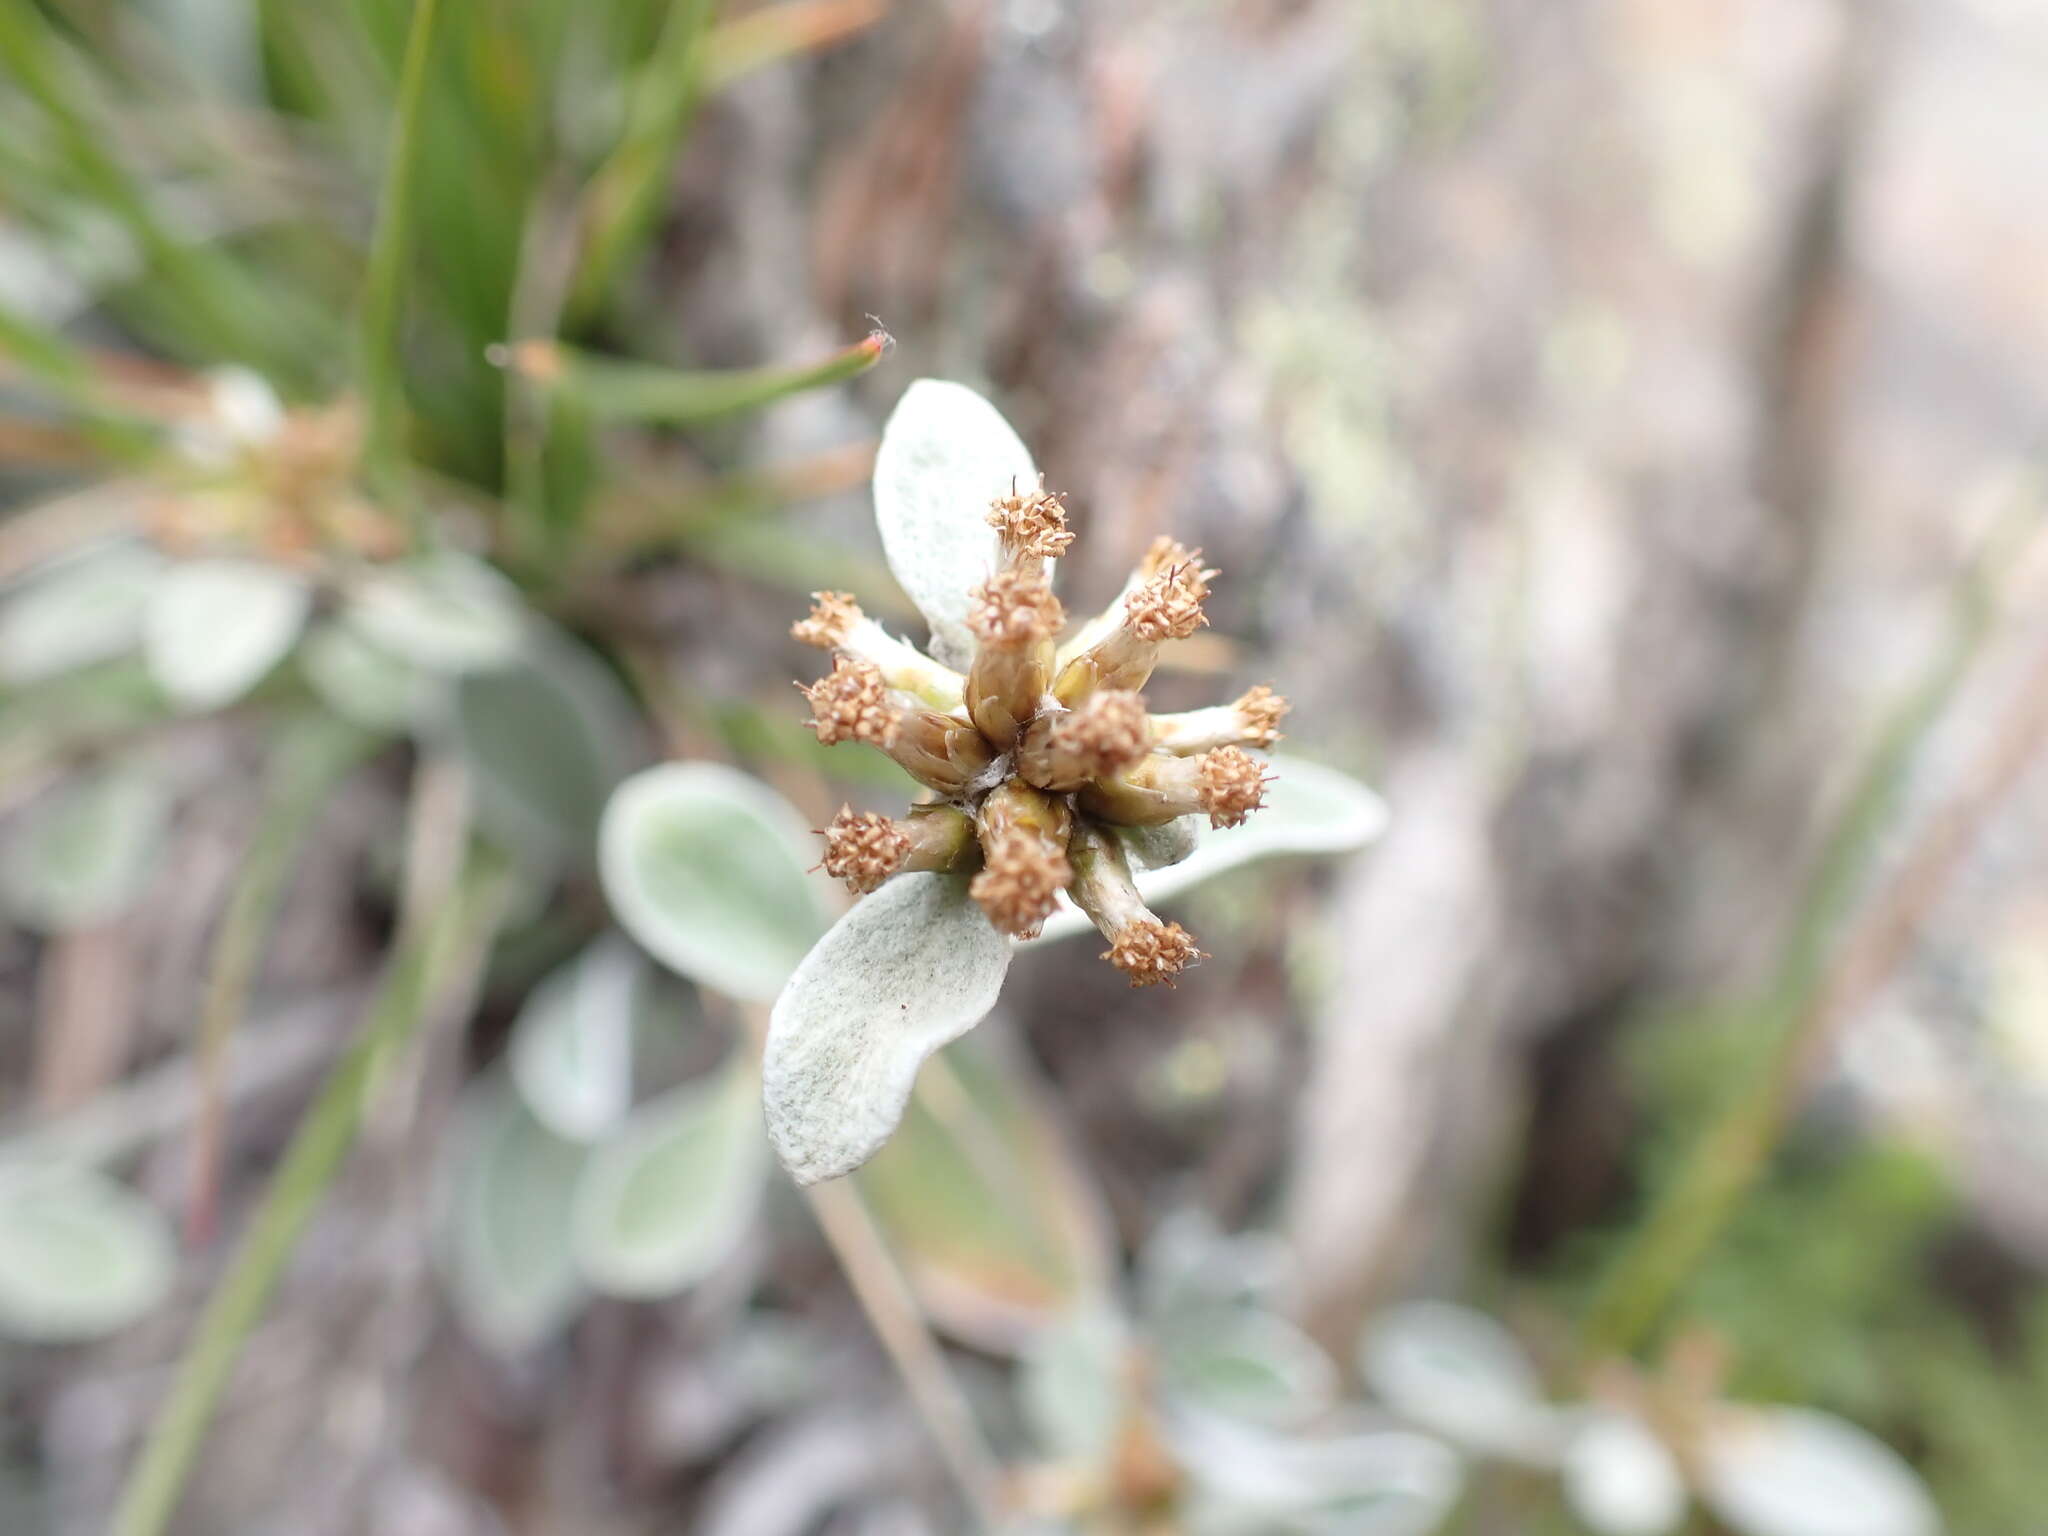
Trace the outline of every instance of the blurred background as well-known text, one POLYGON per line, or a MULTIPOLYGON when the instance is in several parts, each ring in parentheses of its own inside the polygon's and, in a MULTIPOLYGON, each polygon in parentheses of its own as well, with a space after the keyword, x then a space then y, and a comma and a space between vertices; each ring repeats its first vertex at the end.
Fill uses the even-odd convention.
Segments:
MULTIPOLYGON (((973 1530, 1892 1536, 2035 1530, 2048 1495, 2048 560, 2038 473, 2048 385, 2048 11, 2028 0, 761 0, 0 0, 0 1531, 15 1532, 900 1536, 973 1530), (662 757, 732 764, 821 825, 842 802, 896 811, 905 782, 881 757, 819 751, 788 684, 820 668, 786 633, 815 587, 841 587, 916 636, 874 536, 866 480, 880 421, 919 375, 966 381, 999 404, 1073 511, 1067 607, 1091 613, 1157 533, 1200 544, 1220 571, 1206 629, 1152 683, 1157 708, 1194 707, 1268 680, 1294 699, 1287 749, 1371 782, 1392 816, 1364 853, 1261 865, 1189 894, 1184 917, 1213 957, 1175 990, 1132 991, 1077 941, 1022 954, 992 1019, 938 1060, 895 1144, 812 1205, 766 1164, 748 1072, 762 1000, 649 962, 612 928, 595 829, 613 784, 662 757), (1834 1415, 1764 1474, 1726 1449, 1760 1404, 1834 1415), (1664 1448, 1602 1460, 1575 1429, 1602 1413, 1664 1448)), ((738 840, 677 876, 707 911, 806 850, 738 840)))

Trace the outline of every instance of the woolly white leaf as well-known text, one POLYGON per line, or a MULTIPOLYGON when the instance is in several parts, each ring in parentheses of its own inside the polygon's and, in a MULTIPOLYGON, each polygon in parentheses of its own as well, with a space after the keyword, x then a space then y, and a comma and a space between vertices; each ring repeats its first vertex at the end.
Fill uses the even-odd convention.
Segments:
POLYGON ((1670 1451, 1636 1417, 1597 1409, 1578 1426, 1565 1449, 1558 1469, 1563 1495, 1579 1519, 1598 1536, 1660 1536, 1677 1529, 1686 1512, 1687 1494, 1681 1471, 1670 1451))
MULTIPOLYGON (((1270 760, 1271 783, 1267 787, 1264 804, 1237 828, 1201 831, 1194 852, 1167 867, 1136 870, 1136 886, 1149 904, 1158 905, 1218 874, 1263 859, 1288 855, 1334 855, 1359 850, 1380 836, 1388 817, 1384 802, 1369 787, 1336 770, 1300 759, 1281 757, 1270 760)), ((1060 908, 1047 922, 1038 942, 1094 931, 1091 922, 1062 896, 1060 908)))
POLYGON ((208 559, 175 564, 153 585, 143 619, 143 654, 153 677, 168 696, 183 709, 197 711, 223 707, 245 694, 289 651, 301 631, 312 602, 311 588, 303 577, 279 567, 246 560, 208 559))
POLYGON ((1250 1309, 1214 1309, 1190 1315, 1162 1342, 1161 1379, 1163 1389, 1174 1398, 1241 1421, 1279 1428, 1300 1427, 1327 1409, 1337 1396, 1337 1370, 1321 1347, 1300 1330, 1276 1314, 1250 1309))
POLYGON ((1096 1465, 1108 1461, 1128 1412, 1130 1336, 1126 1325, 1115 1313, 1100 1305, 1078 1308, 1038 1334, 1022 1357, 1018 1401, 1039 1448, 1053 1458, 1096 1465))
POLYGON ((1941 1518, 1919 1477, 1892 1449, 1856 1426, 1826 1413, 1800 1408, 1743 1409, 1702 1439, 1700 1450, 1700 1490, 1721 1521, 1747 1536, 1932 1536, 1941 1529, 1941 1518))
POLYGON ((523 620, 516 589, 495 571, 468 557, 445 552, 431 557, 377 569, 356 584, 343 610, 344 620, 366 638, 402 660, 433 672, 456 674, 506 665, 520 653, 523 620))
POLYGON ((583 1148, 556 1135, 537 1120, 500 1074, 478 1079, 465 1091, 447 1148, 441 1183, 439 1257, 461 1320, 486 1345, 512 1353, 545 1342, 568 1318, 583 1293, 569 1243, 572 1200, 587 1157, 583 1148))
POLYGON ((1183 1413, 1168 1420, 1167 1429, 1177 1460, 1187 1469, 1198 1496, 1190 1500, 1189 1536, 1426 1536, 1440 1529, 1461 1488, 1462 1467, 1452 1450, 1426 1436, 1400 1431, 1349 1433, 1319 1439, 1287 1436, 1219 1416, 1183 1413))
POLYGON ((44 567, 24 583, 9 590, 0 604, 0 683, 26 685, 103 661, 129 651, 138 640, 144 603, 167 563, 152 549, 125 541, 91 547, 44 567))
POLYGON ((0 1172, 0 1330, 31 1341, 56 1342, 91 1338, 115 1331, 142 1317, 168 1295, 174 1274, 174 1252, 167 1225, 156 1207, 96 1172, 78 1167, 16 1167, 0 1172))
POLYGON ((634 1024, 647 967, 641 954, 619 935, 608 935, 550 974, 530 995, 514 1025, 509 1051, 511 1073, 528 1107, 551 1132, 573 1141, 593 1141, 615 1128, 628 1114, 632 1092, 634 1024))
POLYGON ((1409 1420, 1477 1451, 1540 1464, 1554 1455, 1557 1415, 1545 1400, 1533 1366, 1513 1336, 1487 1315, 1447 1303, 1417 1302, 1393 1308, 1373 1321, 1360 1344, 1360 1374, 1384 1402, 1409 1420))
POLYGON ((898 582, 931 624, 933 655, 949 665, 965 669, 975 644, 965 623, 972 589, 993 573, 998 542, 986 519, 992 500, 1037 484, 1032 456, 994 406, 968 387, 942 380, 920 379, 910 384, 887 422, 878 451, 873 480, 876 519, 888 563, 898 582))
POLYGON ((164 785, 138 768, 119 767, 81 776, 32 808, 18 823, 0 861, 0 896, 19 921, 47 931, 66 931, 94 926, 115 919, 139 897, 152 871, 170 805, 164 785))
POLYGON ((631 1297, 666 1297, 697 1283, 728 1258, 744 1236, 760 1201, 766 1165, 756 1079, 750 1064, 737 1059, 714 1076, 687 1085, 638 1111, 624 1133, 600 1146, 593 1155, 576 1201, 574 1240, 578 1262, 589 1283, 606 1294, 631 1297))
POLYGON ((329 622, 314 628, 298 651, 298 663, 315 692, 337 714, 355 724, 376 732, 405 731, 426 713, 426 700, 436 683, 347 625, 329 622))
POLYGON ((670 763, 640 772, 619 785, 604 813, 598 841, 603 889, 622 927, 668 967, 714 990, 751 1001, 773 998, 825 925, 818 883, 805 875, 809 837, 796 811, 770 789, 736 770, 716 764, 670 763))
POLYGON ((784 1165, 800 1185, 848 1173, 877 1151, 901 1121, 916 1074, 930 1054, 977 1023, 994 1007, 1012 950, 967 894, 967 881, 954 875, 901 874, 855 906, 807 954, 775 1003, 763 1060, 768 1132, 784 1165))

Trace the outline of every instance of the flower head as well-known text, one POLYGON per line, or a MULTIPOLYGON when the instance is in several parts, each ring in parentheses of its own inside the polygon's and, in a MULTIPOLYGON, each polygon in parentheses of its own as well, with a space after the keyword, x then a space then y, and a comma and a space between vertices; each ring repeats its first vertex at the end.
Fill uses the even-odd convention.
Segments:
MULTIPOLYGON (((821 592, 793 636, 833 655, 831 672, 805 689, 820 742, 858 742, 885 752, 930 792, 904 819, 843 809, 826 830, 823 867, 861 898, 799 963, 775 1004, 762 1065, 768 1132, 785 1166, 802 1183, 846 1173, 876 1151, 900 1121, 921 1062, 992 1008, 1016 941, 1090 922, 1109 945, 1102 955, 1135 986, 1170 985, 1202 956, 1193 935, 1150 910, 1140 879, 1190 856, 1198 823, 1238 829, 1264 805, 1273 776, 1255 752, 1273 745, 1286 702, 1265 685, 1209 709, 1153 717, 1141 693, 1165 648, 1201 629, 1215 569, 1174 539, 1157 539, 1111 604, 1069 634, 1051 573, 1073 541, 1062 496, 1046 488, 1026 449, 985 399, 960 386, 925 379, 910 387, 886 428, 875 465, 876 517, 893 575, 931 624, 925 651, 887 633, 845 593, 821 592)), ((1309 815, 1297 804, 1267 846, 1247 839, 1207 862, 1216 867, 1264 852, 1354 849, 1377 831, 1380 809, 1370 792, 1329 770, 1303 765, 1309 815)))

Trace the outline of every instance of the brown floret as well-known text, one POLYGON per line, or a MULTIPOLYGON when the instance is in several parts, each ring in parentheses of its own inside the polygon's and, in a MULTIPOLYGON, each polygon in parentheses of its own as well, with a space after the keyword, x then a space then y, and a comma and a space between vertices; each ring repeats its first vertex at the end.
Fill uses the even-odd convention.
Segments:
POLYGON ((878 667, 843 655, 835 658, 833 672, 809 687, 799 686, 811 704, 814 728, 820 743, 828 745, 843 741, 858 741, 886 749, 891 744, 900 715, 878 667))
POLYGON ((1202 607, 1209 590, 1209 581, 1220 573, 1215 569, 1204 569, 1199 565, 1200 551, 1180 551, 1186 557, 1162 566, 1125 600, 1126 620, 1133 633, 1141 640, 1153 643, 1187 638, 1207 622, 1202 607))
POLYGON ((1231 745, 1203 754, 1197 761, 1197 792, 1201 809, 1208 814, 1212 827, 1223 828, 1239 826, 1261 804, 1265 780, 1258 762, 1240 748, 1231 745))
POLYGON ((1049 639, 1064 622, 1064 613, 1048 582, 1035 572, 1006 569, 993 576, 974 592, 974 605, 967 616, 967 624, 984 645, 1013 649, 1049 639))
POLYGON ((1064 713, 1040 715, 1026 732, 1018 754, 1018 770, 1031 782, 1050 791, 1069 791, 1094 778, 1122 771, 1142 758, 1150 747, 1150 722, 1141 695, 1132 690, 1108 690, 1090 695, 1077 709, 1064 713))
POLYGON ((1057 894, 1071 879, 1071 869, 1064 852, 1027 833, 1017 832, 983 839, 984 869, 971 881, 970 894, 997 929, 1014 937, 1029 937, 1035 933, 1055 908, 1057 894))
POLYGON ((1232 705, 1241 720, 1245 744, 1269 749, 1280 740, 1279 724, 1290 709, 1289 701, 1268 685, 1260 684, 1248 690, 1232 705))
POLYGON ((1011 495, 995 500, 986 521, 998 532, 1006 558, 1014 563, 1034 559, 1058 558, 1074 537, 1067 529, 1061 494, 1046 492, 1042 485, 1029 492, 1019 493, 1013 484, 1011 495))
POLYGON ((1166 922, 1148 914, 1130 922, 1118 932, 1110 948, 1102 955, 1129 976, 1133 988, 1163 983, 1171 987, 1175 976, 1201 955, 1190 935, 1178 923, 1166 922))
POLYGON ((830 649, 845 642, 853 627, 864 615, 851 594, 834 591, 820 591, 812 594, 813 605, 807 617, 792 626, 791 635, 801 643, 821 649, 830 649))
POLYGON ((824 833, 826 845, 822 863, 827 874, 844 882, 855 894, 869 894, 902 868, 912 848, 912 838, 890 818, 874 812, 855 813, 843 806, 824 833))

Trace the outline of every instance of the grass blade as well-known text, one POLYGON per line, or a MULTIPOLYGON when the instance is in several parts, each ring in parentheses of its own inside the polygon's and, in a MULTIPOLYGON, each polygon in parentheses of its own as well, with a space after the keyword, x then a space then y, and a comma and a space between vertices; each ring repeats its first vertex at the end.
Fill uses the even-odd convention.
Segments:
POLYGON ((358 1132, 375 1082, 450 980, 454 962, 465 954, 479 955, 496 915, 498 880, 474 872, 402 944, 389 967, 365 1028, 342 1061, 333 1069, 299 1126, 233 1261, 209 1299, 179 1367, 178 1375, 125 1486, 111 1526, 112 1536, 160 1536, 174 1516, 185 1482, 242 1347, 267 1306, 279 1277, 358 1132))
POLYGON ((411 242, 414 206, 414 163, 419 147, 422 104, 441 13, 440 0, 415 0, 404 55, 391 140, 387 154, 378 215, 359 311, 358 340, 359 381, 367 412, 366 462, 373 475, 382 477, 388 490, 399 447, 398 439, 404 404, 399 348, 403 273, 411 242))
POLYGON ((785 3, 764 6, 714 27, 705 39, 701 86, 707 95, 748 74, 796 54, 817 51, 850 38, 877 22, 887 12, 887 0, 789 0, 785 3))
POLYGON ((592 355, 557 343, 526 341, 507 350, 508 364, 529 379, 583 405, 595 418, 672 425, 687 424, 764 407, 788 396, 855 377, 875 365, 890 344, 886 333, 879 332, 812 365, 728 370, 683 370, 592 355))
POLYGON ((701 95, 702 46, 712 12, 712 0, 674 0, 652 55, 637 74, 631 89, 624 132, 586 190, 580 221, 582 243, 564 314, 571 330, 580 330, 596 317, 609 295, 614 281, 633 256, 651 221, 667 171, 701 95))

